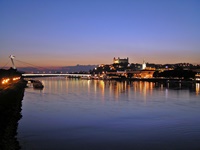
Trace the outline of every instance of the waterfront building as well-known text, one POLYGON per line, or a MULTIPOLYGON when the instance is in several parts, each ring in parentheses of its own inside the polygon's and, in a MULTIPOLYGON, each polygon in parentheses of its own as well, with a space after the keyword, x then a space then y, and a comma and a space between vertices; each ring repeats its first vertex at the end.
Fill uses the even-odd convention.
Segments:
POLYGON ((195 79, 196 81, 200 82, 200 72, 198 72, 197 74, 196 72, 195 79))
POLYGON ((153 78, 153 73, 154 75, 155 70, 132 70, 134 71, 129 71, 126 73, 133 74, 133 78, 153 78))

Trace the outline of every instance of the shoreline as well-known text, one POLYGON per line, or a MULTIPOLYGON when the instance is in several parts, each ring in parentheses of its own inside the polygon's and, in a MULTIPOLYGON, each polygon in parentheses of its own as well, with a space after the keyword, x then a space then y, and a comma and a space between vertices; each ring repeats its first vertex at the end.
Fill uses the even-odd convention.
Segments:
POLYGON ((86 80, 108 80, 123 81, 134 81, 132 82, 137 81, 143 81, 152 82, 167 83, 200 83, 200 81, 192 79, 181 79, 165 78, 110 78, 108 79, 104 78, 106 79, 102 78, 91 78, 86 80))
POLYGON ((0 128, 0 149, 12 150, 16 150, 20 149, 20 146, 18 141, 16 137, 17 134, 18 122, 21 118, 22 117, 21 112, 22 108, 22 102, 26 85, 27 82, 23 80, 18 81, 18 82, 13 84, 12 87, 0 91, 0 123, 1 121, 0 128))

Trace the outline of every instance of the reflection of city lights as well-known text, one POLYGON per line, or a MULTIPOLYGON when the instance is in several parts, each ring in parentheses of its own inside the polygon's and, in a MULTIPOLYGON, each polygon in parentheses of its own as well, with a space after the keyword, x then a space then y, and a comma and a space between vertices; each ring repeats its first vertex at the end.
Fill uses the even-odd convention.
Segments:
POLYGON ((100 87, 102 91, 102 96, 104 96, 104 94, 105 86, 104 81, 100 80, 102 81, 98 81, 100 82, 100 87))
POLYGON ((90 80, 87 80, 87 82, 88 92, 90 92, 90 84, 91 84, 90 80))
POLYGON ((200 84, 198 83, 196 83, 196 94, 198 95, 200 91, 200 84))
MULTIPOLYGON (((79 92, 82 94, 86 92, 86 94, 91 95, 92 95, 91 99, 93 99, 92 97, 100 99, 102 103, 109 101, 115 100, 117 102, 123 98, 123 100, 142 100, 142 102, 146 104, 147 102, 152 100, 151 97, 155 95, 155 91, 157 95, 160 90, 162 95, 163 94, 164 99, 168 99, 171 91, 169 84, 158 83, 141 81, 127 82, 126 81, 120 82, 115 81, 111 80, 107 81, 107 80, 81 80, 67 79, 57 78, 55 79, 52 78, 48 79, 43 79, 45 86, 46 87, 45 92, 49 92, 56 93, 57 91, 64 90, 64 92, 71 94, 73 95, 74 91, 79 92)), ((194 94, 199 95, 200 95, 200 83, 196 83, 196 85, 192 87, 193 92, 195 90, 194 94)), ((179 88, 179 84, 175 85, 179 88)), ((173 86, 172 89, 174 88, 173 86)))
POLYGON ((133 89, 135 93, 139 92, 142 96, 143 95, 144 100, 146 100, 146 98, 147 96, 152 94, 153 90, 154 86, 155 88, 155 83, 151 82, 146 82, 141 81, 137 82, 133 82, 133 89))
POLYGON ((161 91, 163 88, 163 84, 161 84, 161 91))
POLYGON ((165 92, 165 97, 168 98, 168 89, 166 89, 165 92))

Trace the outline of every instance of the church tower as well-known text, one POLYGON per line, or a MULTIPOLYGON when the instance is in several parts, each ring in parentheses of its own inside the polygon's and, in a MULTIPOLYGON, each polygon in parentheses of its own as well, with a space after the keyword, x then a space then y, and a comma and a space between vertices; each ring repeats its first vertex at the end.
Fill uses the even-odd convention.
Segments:
POLYGON ((145 70, 146 68, 146 64, 144 60, 143 59, 142 70, 145 70))

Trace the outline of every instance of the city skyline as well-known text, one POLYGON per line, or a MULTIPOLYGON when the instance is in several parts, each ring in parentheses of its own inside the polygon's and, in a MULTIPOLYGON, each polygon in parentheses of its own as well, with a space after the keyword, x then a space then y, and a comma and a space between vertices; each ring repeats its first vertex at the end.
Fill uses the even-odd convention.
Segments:
POLYGON ((129 57, 130 63, 140 63, 144 60, 147 62, 160 64, 185 62, 195 64, 200 64, 200 32, 199 28, 200 24, 200 1, 196 0, 187 0, 163 1, 153 0, 131 1, 127 0, 123 1, 116 1, 112 0, 106 1, 92 1, 88 0, 80 1, 36 1, 8 1, 4 0, 0 2, 0 16, 1 20, 0 33, 0 66, 4 66, 8 59, 9 55, 15 55, 17 59, 38 66, 70 66, 80 64, 84 65, 105 64, 111 64, 113 57, 117 57, 124 58, 129 57))

